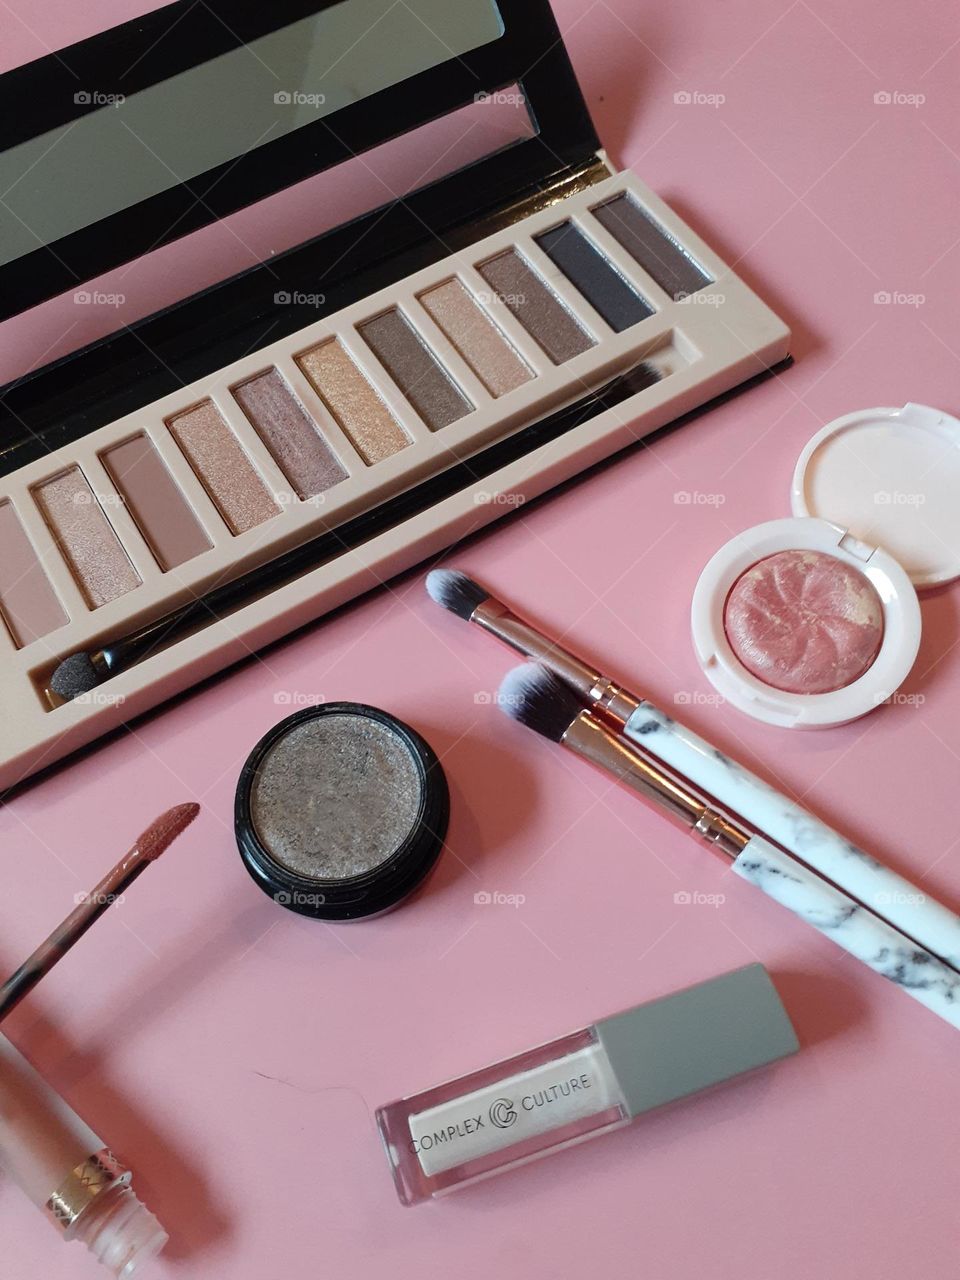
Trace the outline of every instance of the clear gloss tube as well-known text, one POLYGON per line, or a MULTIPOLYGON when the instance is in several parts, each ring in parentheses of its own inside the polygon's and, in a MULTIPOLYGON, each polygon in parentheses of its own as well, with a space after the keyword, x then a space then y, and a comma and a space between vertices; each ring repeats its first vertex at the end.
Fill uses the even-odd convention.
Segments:
POLYGON ((763 966, 755 964, 621 1013, 554 1041, 378 1110, 377 1121, 400 1200, 412 1205, 631 1122, 640 1114, 792 1053, 799 1047, 791 1023, 763 966))
POLYGON ((10 1041, 0 1034, 0 1168, 48 1218, 67 1240, 80 1240, 117 1277, 128 1280, 162 1249, 168 1238, 160 1224, 135 1195, 130 1185, 131 1176, 95 1133, 50 1086, 10 1041))

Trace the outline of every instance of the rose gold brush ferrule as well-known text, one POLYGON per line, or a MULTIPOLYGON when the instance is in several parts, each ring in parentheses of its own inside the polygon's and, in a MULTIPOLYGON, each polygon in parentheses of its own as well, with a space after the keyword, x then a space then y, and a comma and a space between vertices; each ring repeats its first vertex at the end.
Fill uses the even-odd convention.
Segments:
POLYGON ((562 736, 562 744, 605 771, 612 774, 684 828, 706 841, 716 854, 727 861, 735 860, 749 842, 751 835, 703 802, 699 797, 652 764, 633 747, 617 737, 587 711, 579 714, 562 736))
POLYGON ((616 732, 620 733, 632 715, 641 705, 641 701, 634 695, 617 685, 607 677, 599 676, 589 694, 592 705, 591 709, 614 728, 616 732))
POLYGON ((478 605, 471 615, 470 620, 489 632, 515 651, 548 667, 584 696, 589 698, 593 689, 603 678, 601 674, 559 646, 554 644, 532 626, 525 622, 498 600, 488 598, 478 605))
POLYGON ((611 680, 544 635, 519 617, 502 602, 489 596, 471 614, 470 621, 483 628, 518 653, 549 668, 590 701, 594 708, 619 731, 641 703, 637 697, 622 689, 611 680))

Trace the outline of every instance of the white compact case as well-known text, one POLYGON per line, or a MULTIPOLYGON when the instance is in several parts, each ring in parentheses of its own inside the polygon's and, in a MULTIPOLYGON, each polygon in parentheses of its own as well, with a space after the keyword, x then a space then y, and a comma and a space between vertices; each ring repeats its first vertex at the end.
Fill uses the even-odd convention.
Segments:
POLYGON ((794 473, 791 498, 793 517, 757 525, 732 538, 711 559, 698 580, 692 604, 692 632, 698 661, 711 682, 727 701, 757 720, 786 727, 823 727, 851 722, 892 697, 909 673, 917 656, 921 633, 921 612, 916 589, 942 585, 960 576, 960 420, 931 407, 910 403, 903 407, 860 410, 834 420, 812 437, 801 454, 794 473), (740 663, 727 638, 724 619, 727 597, 741 575, 766 557, 788 550, 809 550, 831 555, 865 576, 880 597, 884 632, 875 660, 856 680, 834 691, 808 694, 782 691, 757 678, 740 663))

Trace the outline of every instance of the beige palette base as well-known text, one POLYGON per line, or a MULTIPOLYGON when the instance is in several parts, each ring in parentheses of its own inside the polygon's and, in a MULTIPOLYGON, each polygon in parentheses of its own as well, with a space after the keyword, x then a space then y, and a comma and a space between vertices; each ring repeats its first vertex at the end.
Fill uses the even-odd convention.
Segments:
POLYGON ((0 730, 0 786, 8 786, 459 539, 512 508, 507 495, 532 497, 779 361, 788 352, 789 330, 664 203, 630 174, 611 177, 108 426, 12 474, 0 492, 0 603, 4 715, 0 730), (158 652, 74 702, 60 704, 46 692, 50 673, 69 653, 94 650, 191 599, 364 512, 568 403, 645 357, 658 366, 663 380, 477 483, 158 652), (565 246, 547 233, 568 227, 565 246))

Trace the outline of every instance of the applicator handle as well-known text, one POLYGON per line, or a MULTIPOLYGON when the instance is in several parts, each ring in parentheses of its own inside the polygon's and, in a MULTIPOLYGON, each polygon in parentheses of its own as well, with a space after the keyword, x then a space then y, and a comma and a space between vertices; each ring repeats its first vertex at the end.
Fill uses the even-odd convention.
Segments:
POLYGON ((871 969, 880 974, 956 1028, 960 1029, 960 975, 879 917, 761 836, 753 836, 731 866, 734 872, 757 887, 871 969))
POLYGON ((953 968, 960 970, 960 917, 916 886, 846 839, 834 829, 649 702, 642 701, 622 729, 625 736, 748 823, 844 889, 898 929, 904 931, 953 968))

